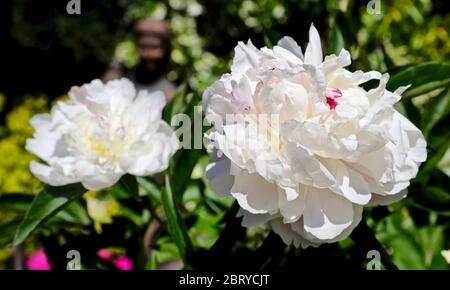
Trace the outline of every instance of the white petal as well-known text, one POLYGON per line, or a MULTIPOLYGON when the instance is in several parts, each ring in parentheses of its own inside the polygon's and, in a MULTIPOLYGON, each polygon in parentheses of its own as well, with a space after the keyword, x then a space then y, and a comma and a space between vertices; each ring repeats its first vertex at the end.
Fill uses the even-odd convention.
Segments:
POLYGON ((125 171, 133 175, 140 176, 146 176, 161 172, 168 168, 170 158, 178 149, 180 144, 172 129, 163 121, 159 121, 159 127, 157 131, 151 135, 149 139, 136 143, 123 158, 120 162, 121 168, 125 171))
POLYGON ((339 192, 350 201, 357 204, 364 205, 368 203, 371 198, 371 192, 367 180, 357 171, 353 169, 347 164, 343 162, 339 161, 335 161, 336 169, 335 167, 336 186, 336 190, 339 192))
POLYGON ((356 226, 358 225, 362 218, 363 207, 355 204, 353 204, 353 219, 351 224, 347 227, 339 234, 333 238, 329 239, 322 239, 315 236, 309 232, 305 231, 304 219, 302 218, 296 222, 289 225, 292 227, 290 228, 307 241, 306 246, 311 246, 316 247, 324 243, 333 243, 344 239, 348 237, 356 226))
POLYGON ((138 136, 145 133, 147 134, 151 134, 159 128, 163 109, 165 105, 166 101, 164 93, 161 91, 156 91, 149 94, 144 90, 140 91, 135 101, 128 106, 123 119, 124 129, 131 130, 133 134, 138 136))
POLYGON ((350 54, 347 50, 343 49, 339 52, 339 56, 334 55, 326 56, 324 61, 321 65, 324 74, 327 75, 340 68, 346 67, 347 66, 351 64, 351 58, 350 54))
POLYGON ((281 128, 282 136, 287 136, 288 140, 302 146, 302 147, 306 148, 315 154, 325 158, 344 159, 351 156, 356 153, 354 146, 352 147, 345 143, 346 139, 337 137, 335 132, 331 132, 329 128, 324 124, 317 123, 306 121, 299 122, 299 121, 290 120, 283 123, 281 128))
MULTIPOLYGON (((292 171, 292 174, 297 178, 295 179, 303 184, 310 185, 320 187, 328 187, 334 184, 334 178, 328 170, 314 155, 306 149, 300 145, 297 145, 292 142, 286 142, 283 148, 286 155, 289 158, 292 171)), ((288 132, 284 133, 288 135, 288 132)))
POLYGON ((354 215, 353 210, 352 203, 343 197, 326 189, 321 190, 309 187, 307 195, 306 207, 303 214, 304 227, 305 231, 320 239, 333 239, 339 235, 352 224, 354 215))
POLYGON ((304 56, 303 55, 301 48, 296 42, 295 40, 288 36, 286 36, 284 37, 278 41, 277 46, 278 46, 288 51, 293 54, 299 59, 303 61, 304 56))
POLYGON ((387 205, 392 203, 397 202, 405 198, 408 192, 406 189, 404 189, 395 194, 391 195, 385 195, 373 194, 371 199, 368 205, 372 206, 379 205, 387 205))
POLYGON ((110 172, 108 173, 101 173, 99 172, 98 174, 90 176, 83 176, 81 181, 83 186, 87 189, 91 191, 97 191, 105 189, 111 187, 118 182, 122 175, 120 174, 115 174, 110 172))
POLYGON ((229 195, 232 187, 234 183, 234 176, 230 174, 231 166, 231 161, 225 156, 217 157, 218 151, 214 150, 210 155, 210 161, 206 168, 206 174, 208 181, 210 187, 217 193, 223 195, 229 195))
POLYGON ((420 163, 426 160, 427 155, 426 146, 426 142, 421 132, 408 120, 399 113, 395 111, 392 120, 386 122, 386 127, 393 139, 392 143, 388 144, 386 148, 392 152, 394 164, 394 178, 397 183, 404 183, 415 177, 417 174, 420 163))
POLYGON ((235 176, 235 182, 231 190, 231 195, 235 197, 241 207, 251 213, 257 214, 272 213, 276 212, 278 209, 278 197, 277 186, 268 182, 258 174, 254 173, 249 173, 245 171, 241 171, 238 175, 235 176))
POLYGON ((314 25, 311 25, 309 32, 309 42, 306 49, 305 56, 305 64, 312 64, 317 66, 321 64, 323 60, 322 50, 321 46, 320 37, 318 32, 314 25))
POLYGON ((236 216, 237 217, 243 217, 242 222, 242 226, 247 227, 251 227, 266 223, 268 221, 274 218, 275 217, 269 214, 253 214, 241 208, 240 207, 236 216))
POLYGON ((292 230, 292 228, 287 224, 283 223, 281 218, 279 218, 271 221, 270 223, 272 230, 280 236, 284 243, 288 245, 293 244, 297 247, 301 245, 304 249, 305 248, 309 245, 302 237, 292 230))
POLYGON ((52 131, 50 127, 51 125, 51 119, 49 114, 44 114, 40 115, 37 115, 32 118, 30 122, 35 129, 35 133, 33 138, 28 138, 25 146, 26 150, 34 154, 43 160, 48 161, 53 154, 55 153, 58 142, 61 138, 61 134, 57 131, 52 131))
POLYGON ((359 80, 358 84, 362 84, 370 80, 374 79, 379 80, 382 76, 382 74, 380 72, 376 71, 370 71, 362 74, 362 78, 359 80))
MULTIPOLYGON (((291 223, 297 221, 302 215, 306 206, 306 192, 299 192, 294 200, 289 200, 286 198, 286 194, 279 194, 279 204, 280 212, 283 218, 283 223, 291 223)), ((304 188, 304 185, 299 187, 304 188)))
POLYGON ((239 42, 237 46, 235 47, 234 52, 235 50, 235 55, 233 59, 233 63, 231 67, 231 71, 236 75, 236 79, 240 79, 240 76, 246 72, 250 67, 255 67, 259 64, 259 60, 258 51, 251 42, 250 39, 247 44, 242 43, 244 42, 239 42))
POLYGON ((61 186, 69 184, 76 183, 80 181, 79 179, 66 176, 61 173, 63 172, 58 172, 53 168, 33 160, 30 164, 30 170, 37 178, 43 182, 52 186, 61 186))
POLYGON ((123 79, 108 81, 104 87, 103 95, 102 97, 109 99, 110 112, 118 114, 126 110, 128 106, 132 103, 136 95, 136 90, 132 82, 128 79, 122 78, 123 79))
POLYGON ((277 57, 286 60, 290 65, 294 66, 302 64, 303 62, 300 58, 288 50, 282 47, 278 46, 274 46, 273 50, 275 57, 277 57))

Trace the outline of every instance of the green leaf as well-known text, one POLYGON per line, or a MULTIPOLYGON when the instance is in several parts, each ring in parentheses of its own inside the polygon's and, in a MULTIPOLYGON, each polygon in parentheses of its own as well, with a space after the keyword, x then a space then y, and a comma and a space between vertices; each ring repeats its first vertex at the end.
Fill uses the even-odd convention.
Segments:
POLYGON ((429 111, 425 115, 422 122, 422 129, 425 137, 429 136, 431 129, 441 120, 449 114, 450 110, 450 87, 441 93, 433 99, 433 103, 429 111))
MULTIPOLYGON (((205 152, 201 149, 195 149, 195 144, 190 145, 194 145, 192 149, 180 149, 172 159, 172 164, 177 165, 172 167, 171 174, 171 179, 174 181, 176 177, 177 182, 173 185, 172 190, 175 197, 180 201, 188 183, 191 177, 192 170, 193 170, 199 159, 205 152)), ((195 109, 198 104, 200 100, 198 96, 194 96, 186 109, 186 113, 192 121, 198 119, 199 122, 202 122, 201 116, 199 114, 195 109)), ((196 136, 195 128, 194 124, 192 124, 191 131, 196 136)), ((196 140, 199 142, 203 142, 203 140, 196 140)), ((192 139, 194 144, 196 141, 192 139)), ((204 134, 199 134, 202 136, 204 134)))
POLYGON ((425 269, 425 259, 420 245, 418 245, 413 236, 406 232, 402 232, 398 236, 389 243, 393 250, 393 259, 396 265, 398 265, 400 269, 425 269))
POLYGON ((141 215, 140 215, 130 207, 127 206, 123 204, 120 205, 120 209, 121 215, 122 215, 130 220, 136 225, 140 227, 144 226, 143 225, 143 223, 141 215))
POLYGON ((7 193, 9 194, 4 194, 0 196, 0 212, 12 211, 13 212, 26 212, 33 200, 34 196, 29 194, 13 193, 7 193))
POLYGON ((400 103, 401 104, 403 105, 403 108, 406 113, 406 115, 408 118, 415 126, 420 127, 420 123, 421 119, 420 113, 416 106, 413 103, 411 99, 402 99, 400 103))
MULTIPOLYGON (((435 89, 435 86, 430 87, 430 84, 435 82, 446 81, 450 78, 450 64, 449 64, 431 62, 429 63, 420 64, 416 65, 412 65, 398 71, 392 74, 390 79, 387 85, 387 89, 393 91, 401 86, 412 85, 411 90, 419 90, 419 87, 424 86, 429 86, 426 90, 419 91, 421 95, 422 94, 435 89)), ((406 98, 408 95, 405 91, 404 97, 406 98)), ((417 92, 413 95, 416 96, 417 92)))
POLYGON ((138 184, 146 191, 151 199, 159 203, 161 202, 161 193, 157 185, 153 182, 144 177, 137 177, 138 184))
POLYGON ((444 242, 444 230, 442 226, 438 226, 432 225, 419 229, 418 233, 419 243, 422 247, 425 255, 425 264, 428 270, 432 265, 434 260, 441 258, 441 254, 439 253, 443 250, 444 242))
POLYGON ((12 221, 5 224, 0 225, 0 248, 2 248, 6 246, 12 242, 17 226, 18 226, 22 220, 18 219, 12 221))
MULTIPOLYGON (((14 193, 8 193, 0 196, 0 212, 13 212, 19 214, 25 214, 28 209, 33 201, 34 196, 30 194, 14 193)), ((62 220, 66 222, 80 223, 81 224, 86 225, 90 224, 90 220, 85 209, 78 203, 71 203, 68 207, 58 213, 58 217, 62 220)))
POLYGON ((50 218, 57 214, 61 210, 63 209, 73 201, 83 195, 87 190, 79 184, 72 184, 67 186, 57 187, 48 187, 44 189, 35 197, 22 222, 17 229, 14 241, 14 245, 19 245, 36 229, 50 218))
POLYGON ((88 225, 92 222, 91 221, 88 214, 86 210, 80 203, 75 201, 71 203, 57 214, 57 216, 61 218, 65 221, 68 222, 77 223, 83 225, 88 225))
POLYGON ((179 202, 182 198, 182 196, 188 184, 191 177, 192 172, 199 159, 204 153, 202 150, 196 149, 191 149, 189 150, 181 150, 180 155, 175 164, 176 164, 171 173, 172 179, 177 181, 172 188, 174 195, 179 202))
POLYGON ((123 176, 122 177, 119 182, 123 187, 124 189, 128 191, 128 193, 134 196, 139 196, 139 188, 138 183, 135 176, 128 174, 127 174, 123 176))
POLYGON ((217 266, 220 270, 228 264, 233 264, 229 261, 234 261, 238 258, 235 258, 236 252, 245 247, 246 229, 241 225, 242 217, 236 217, 238 211, 240 207, 236 200, 231 207, 216 224, 221 225, 225 225, 219 237, 209 249, 208 251, 202 252, 197 257, 194 265, 196 270, 198 269, 202 270, 209 269, 209 267, 217 261, 221 261, 221 264, 217 266))
POLYGON ((175 93, 164 109, 164 120, 170 125, 172 119, 174 115, 175 115, 182 112, 183 107, 187 89, 187 85, 183 82, 177 89, 175 93))
POLYGON ((191 243, 184 225, 178 210, 177 203, 172 193, 171 184, 170 179, 168 174, 166 174, 165 179, 165 186, 162 190, 162 201, 167 220, 169 227, 169 231, 172 237, 178 248, 180 255, 183 260, 185 268, 190 268, 190 264, 189 262, 191 253, 192 253, 191 247, 191 243))
POLYGON ((450 213, 450 192, 449 192, 443 188, 436 186, 425 186, 422 190, 414 191, 409 194, 408 203, 410 206, 414 206, 425 210, 440 213, 438 214, 449 215, 450 213))
POLYGON ((450 83, 450 78, 440 81, 435 81, 425 84, 422 85, 415 88, 414 87, 407 90, 403 95, 403 97, 407 99, 411 99, 416 97, 433 91, 448 86, 450 83))
POLYGON ((444 144, 441 144, 437 150, 428 156, 427 160, 424 165, 423 165, 416 178, 417 180, 422 182, 424 185, 428 180, 429 178, 431 173, 437 166, 437 165, 443 157, 447 151, 450 145, 450 139, 447 139, 444 144))
POLYGON ((334 54, 338 55, 342 48, 344 48, 345 44, 343 35, 341 30, 337 24, 335 24, 334 26, 333 24, 332 37, 332 50, 334 54))

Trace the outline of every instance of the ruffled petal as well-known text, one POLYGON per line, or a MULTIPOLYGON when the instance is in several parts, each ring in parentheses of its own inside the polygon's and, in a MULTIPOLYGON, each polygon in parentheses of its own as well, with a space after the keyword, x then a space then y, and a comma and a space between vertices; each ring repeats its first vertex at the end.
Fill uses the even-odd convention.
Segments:
POLYGON ((274 213, 278 211, 278 197, 277 186, 268 182, 258 174, 254 173, 249 173, 245 171, 241 171, 238 175, 235 176, 235 182, 231 190, 231 194, 238 202, 243 209, 251 213, 256 214, 274 213))

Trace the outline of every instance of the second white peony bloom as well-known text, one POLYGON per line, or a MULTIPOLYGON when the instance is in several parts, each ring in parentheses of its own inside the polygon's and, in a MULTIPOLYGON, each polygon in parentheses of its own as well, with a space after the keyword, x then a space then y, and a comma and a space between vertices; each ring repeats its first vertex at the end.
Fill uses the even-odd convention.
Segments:
POLYGON ((66 102, 58 102, 49 114, 35 115, 30 122, 35 129, 35 136, 27 140, 26 149, 39 157, 44 163, 33 161, 30 166, 32 173, 43 182, 53 186, 60 186, 73 183, 81 182, 84 187, 90 190, 99 190, 112 186, 125 174, 144 176, 154 174, 165 170, 168 166, 169 160, 179 147, 179 142, 171 127, 162 118, 162 111, 165 105, 165 98, 163 92, 148 93, 143 91, 136 95, 135 86, 127 79, 109 81, 106 85, 99 80, 95 80, 80 87, 73 87, 69 93, 70 99, 66 102))
POLYGON ((417 174, 420 163, 426 160, 426 143, 422 134, 412 123, 395 110, 393 106, 401 97, 404 87, 392 92, 385 89, 389 76, 374 72, 351 72, 345 69, 351 62, 350 54, 344 48, 338 56, 333 55, 323 58, 320 40, 317 30, 312 25, 309 34, 309 43, 304 53, 293 39, 284 36, 272 50, 267 48, 257 49, 251 42, 238 44, 230 73, 224 75, 204 92, 203 99, 207 119, 215 125, 206 135, 211 153, 207 174, 212 188, 220 194, 231 194, 238 202, 241 208, 238 215, 243 216, 243 225, 248 227, 268 222, 274 231, 279 234, 285 243, 306 247, 339 241, 347 237, 361 220, 363 207, 390 203, 404 197, 410 181, 417 174), (372 79, 380 80, 378 87, 367 91, 360 85, 372 79), (257 129, 262 120, 264 130, 257 129))

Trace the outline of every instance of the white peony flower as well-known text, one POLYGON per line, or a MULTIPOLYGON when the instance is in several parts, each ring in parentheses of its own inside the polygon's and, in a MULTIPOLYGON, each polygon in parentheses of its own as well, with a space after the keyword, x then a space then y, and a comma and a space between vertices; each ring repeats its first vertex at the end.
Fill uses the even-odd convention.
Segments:
POLYGON ((364 206, 386 204, 400 199, 405 196, 410 179, 416 176, 420 163, 426 160, 426 143, 422 134, 413 124, 392 107, 401 97, 404 87, 392 92, 385 89, 389 76, 373 71, 365 73, 359 71, 351 72, 343 68, 351 63, 349 52, 343 49, 338 56, 330 55, 323 60, 320 39, 317 31, 312 25, 309 34, 310 39, 305 54, 292 38, 284 36, 272 50, 267 48, 257 49, 251 42, 238 44, 230 73, 224 75, 204 92, 203 99, 207 119, 215 125, 206 135, 211 153, 207 175, 213 189, 220 194, 231 194, 238 202, 241 208, 238 215, 243 216, 243 226, 251 226, 268 222, 287 244, 293 243, 304 247, 339 241, 347 237, 360 221, 364 206), (379 80, 379 87, 367 91, 359 85, 371 79, 379 80), (231 122, 229 116, 240 116, 231 122), (263 130, 257 129, 260 124, 265 125, 263 130))
POLYGON ((179 146, 179 142, 170 126, 160 118, 165 104, 165 98, 163 92, 156 92, 149 95, 145 90, 137 95, 133 84, 127 79, 109 81, 106 85, 99 80, 95 80, 80 87, 73 87, 69 93, 70 99, 66 102, 58 102, 49 114, 35 115, 30 122, 35 129, 34 137, 27 140, 26 149, 39 157, 45 164, 34 161, 30 164, 31 172, 43 182, 55 186, 60 186, 80 182, 89 190, 99 190, 112 186, 126 173, 138 176, 150 175, 165 170, 168 166, 169 160, 179 146))
POLYGON ((446 262, 450 264, 450 250, 443 250, 442 249, 441 254, 444 258, 446 261, 446 262))

